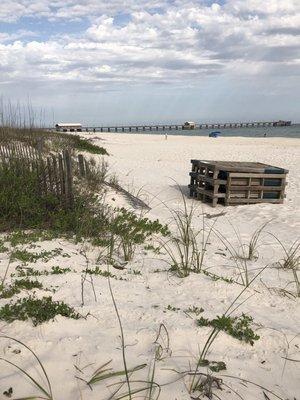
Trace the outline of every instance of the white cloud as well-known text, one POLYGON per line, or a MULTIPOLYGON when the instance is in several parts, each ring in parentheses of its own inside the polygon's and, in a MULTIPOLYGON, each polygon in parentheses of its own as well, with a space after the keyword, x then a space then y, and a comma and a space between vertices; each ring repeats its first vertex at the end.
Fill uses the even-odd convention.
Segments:
POLYGON ((92 18, 103 14, 108 14, 112 15, 118 12, 124 12, 129 13, 138 10, 146 10, 165 7, 169 6, 167 0, 128 0, 125 2, 122 0, 61 0, 1 0, 0 19, 5 22, 11 21, 15 21, 24 16, 37 17, 42 16, 51 19, 63 19, 68 20, 86 17, 92 18))
POLYGON ((15 41, 25 38, 29 38, 36 37, 37 35, 37 33, 32 31, 20 29, 13 33, 0 32, 0 43, 12 42, 15 41))
POLYGON ((66 34, 59 37, 54 35, 45 41, 22 42, 22 33, 14 35, 0 34, 0 82, 28 80, 42 82, 46 85, 56 82, 70 82, 96 87, 118 83, 144 83, 155 82, 188 84, 202 79, 208 75, 217 75, 234 76, 238 75, 257 76, 277 74, 296 73, 300 63, 300 2, 295 0, 247 0, 229 0, 222 6, 216 3, 208 6, 204 2, 179 0, 170 2, 150 0, 135 0, 103 2, 98 0, 51 0, 5 0, 0 9, 0 18, 15 19, 25 15, 43 16, 52 19, 62 18, 70 20, 90 16, 90 26, 86 31, 74 36, 66 34), (115 16, 117 12, 126 13, 130 12, 130 19, 120 26, 115 23, 115 16), (19 40, 13 43, 6 43, 13 40, 19 40), (159 8, 160 12, 155 12, 155 8, 159 8))

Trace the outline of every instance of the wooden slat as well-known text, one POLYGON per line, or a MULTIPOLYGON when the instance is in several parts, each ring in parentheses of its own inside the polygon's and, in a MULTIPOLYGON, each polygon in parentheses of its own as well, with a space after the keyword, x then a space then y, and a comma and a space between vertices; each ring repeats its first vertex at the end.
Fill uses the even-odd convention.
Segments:
POLYGON ((266 192, 269 191, 280 191, 284 189, 286 185, 276 186, 257 186, 253 185, 255 186, 230 186, 229 190, 232 191, 240 191, 249 190, 255 191, 262 190, 266 192))
POLYGON ((247 203, 251 204, 260 203, 274 203, 281 204, 283 203, 283 199, 279 198, 280 199, 257 199, 239 198, 231 198, 227 200, 228 205, 229 204, 242 204, 247 203))
POLYGON ((270 179, 274 178, 283 179, 286 177, 286 174, 276 174, 258 173, 248 173, 250 174, 235 172, 229 172, 230 176, 233 178, 261 178, 270 179))
POLYGON ((209 191, 198 187, 195 189, 197 193, 201 193, 202 194, 210 197, 225 198, 226 193, 218 193, 214 194, 213 191, 209 191))
POLYGON ((228 182, 225 180, 219 179, 215 179, 205 176, 201 175, 200 173, 194 172, 190 172, 189 175, 194 178, 203 181, 213 184, 217 184, 220 185, 224 184, 224 185, 228 182))

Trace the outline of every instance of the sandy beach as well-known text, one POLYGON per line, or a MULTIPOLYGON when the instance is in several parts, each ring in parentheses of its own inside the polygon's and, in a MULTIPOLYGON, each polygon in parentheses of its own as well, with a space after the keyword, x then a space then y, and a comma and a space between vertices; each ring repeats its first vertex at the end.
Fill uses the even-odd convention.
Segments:
MULTIPOLYGON (((137 134, 94 133, 81 135, 108 149, 109 174, 116 174, 119 183, 127 190, 145 201, 151 207, 146 217, 166 223, 170 222, 170 209, 176 210, 183 206, 181 191, 187 196, 191 159, 254 161, 275 165, 289 170, 286 197, 283 205, 260 204, 230 207, 218 206, 214 208, 196 201, 195 228, 201 229, 204 215, 223 213, 215 223, 215 227, 232 243, 239 246, 234 230, 238 231, 243 243, 248 243, 253 232, 264 223, 268 223, 260 239, 257 257, 248 263, 250 279, 267 266, 241 297, 234 315, 246 314, 253 318, 252 328, 260 337, 252 346, 221 332, 209 351, 209 360, 226 363, 226 369, 217 375, 226 383, 222 391, 215 388, 218 397, 227 400, 242 398, 246 400, 275 399, 274 394, 265 391, 260 385, 283 399, 292 400, 300 398, 300 363, 292 360, 300 360, 300 306, 290 272, 278 269, 278 262, 283 258, 283 250, 270 233, 276 236, 288 247, 300 236, 300 140, 280 138, 219 138, 176 136, 137 134)), ((243 289, 239 283, 230 283, 222 279, 216 280, 206 275, 192 273, 184 279, 176 277, 169 272, 168 258, 164 251, 157 255, 140 246, 132 262, 127 263, 124 271, 112 269, 116 279, 110 280, 123 325, 128 366, 133 367, 144 363, 151 364, 155 350, 155 341, 160 324, 165 324, 170 342, 163 346, 164 356, 156 362, 155 379, 161 386, 160 400, 187 400, 191 398, 187 390, 190 380, 189 375, 179 378, 178 372, 184 373, 196 363, 197 357, 210 332, 210 328, 197 326, 195 314, 186 310, 196 307, 203 309, 201 316, 211 319, 222 314, 243 289)), ((1 334, 21 339, 39 355, 51 380, 56 400, 108 399, 114 388, 100 383, 91 390, 85 382, 97 368, 110 360, 115 371, 123 369, 119 328, 106 277, 94 276, 94 292, 90 283, 86 282, 84 292, 84 304, 81 308, 82 292, 80 271, 88 265, 98 265, 105 270, 106 266, 98 262, 99 249, 80 243, 76 244, 62 239, 37 242, 31 251, 62 249, 62 253, 45 262, 41 260, 25 266, 42 270, 57 266, 72 269, 68 274, 41 276, 40 280, 46 287, 58 289, 52 295, 55 300, 65 300, 86 318, 73 320, 60 317, 33 328, 30 322, 16 321, 10 324, 0 322, 1 334)), ((211 236, 203 265, 211 273, 230 279, 238 279, 238 272, 224 244, 215 236, 211 236)), ((31 382, 15 370, 1 364, 0 395, 10 387, 14 387, 14 397, 32 396, 36 391, 31 382)), ((43 381, 36 365, 25 350, 15 343, 8 342, 4 352, 16 360, 23 359, 27 369, 43 381)), ((126 198, 113 191, 108 191, 107 198, 111 205, 126 205, 126 198)), ((147 367, 135 373, 136 380, 147 380, 147 367)), ((4 268, 9 261, 7 253, 0 255, 0 263, 4 268)), ((20 264, 15 260, 11 264, 12 272, 20 264)), ((0 306, 9 303, 8 299, 0 299, 0 306)), ((188 206, 192 206, 193 200, 186 197, 188 206)), ((210 225, 216 219, 206 219, 210 225)), ((94 156, 99 163, 102 157, 94 156)))
MULTIPOLYGON (((160 205, 160 201, 167 201, 169 206, 175 206, 182 200, 177 185, 188 195, 189 172, 191 168, 190 159, 223 160, 248 161, 260 162, 281 167, 289 170, 286 199, 283 205, 254 205, 250 207, 232 207, 226 208, 227 215, 236 218, 236 222, 246 220, 249 227, 259 222, 256 218, 270 219, 276 217, 291 227, 299 228, 299 224, 300 196, 300 182, 298 178, 299 173, 300 143, 298 139, 276 138, 243 138, 233 137, 213 139, 206 137, 168 136, 167 141, 163 135, 99 133, 98 136, 103 140, 97 141, 97 134, 85 134, 84 137, 93 139, 95 143, 105 146, 110 153, 109 164, 112 172, 116 173, 124 187, 136 192, 141 189, 141 194, 149 197, 148 201, 153 201, 153 208, 152 213, 160 216, 165 210, 160 205)), ((201 203, 204 212, 213 212, 211 207, 201 203)), ((220 205, 218 209, 225 210, 220 205)))

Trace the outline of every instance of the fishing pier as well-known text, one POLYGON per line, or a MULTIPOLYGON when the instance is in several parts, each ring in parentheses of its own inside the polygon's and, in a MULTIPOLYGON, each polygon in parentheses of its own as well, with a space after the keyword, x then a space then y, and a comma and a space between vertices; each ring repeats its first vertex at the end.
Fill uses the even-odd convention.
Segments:
MULTIPOLYGON (((272 127, 279 126, 290 126, 292 122, 288 121, 271 121, 267 122, 246 122, 224 123, 196 123, 174 124, 154 124, 132 125, 128 125, 94 126, 86 126, 78 124, 74 124, 74 127, 70 124, 57 124, 55 129, 58 131, 72 131, 95 132, 123 132, 158 131, 188 130, 209 129, 223 129, 246 128, 272 127)), ((54 128, 50 128, 51 130, 54 128)))

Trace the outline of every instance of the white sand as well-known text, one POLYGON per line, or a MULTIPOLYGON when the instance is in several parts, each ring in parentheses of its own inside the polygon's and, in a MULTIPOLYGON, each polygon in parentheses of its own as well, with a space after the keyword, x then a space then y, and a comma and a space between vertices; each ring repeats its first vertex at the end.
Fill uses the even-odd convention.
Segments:
MULTIPOLYGON (((141 187, 144 200, 149 201, 152 209, 147 216, 167 222, 169 214, 163 202, 173 209, 181 204, 180 193, 175 182, 185 191, 189 180, 190 158, 264 162, 289 169, 287 197, 283 205, 259 205, 212 208, 199 202, 199 228, 202 222, 200 214, 226 211, 226 216, 218 218, 217 227, 230 241, 235 242, 233 230, 228 221, 240 231, 242 239, 247 243, 252 232, 264 222, 272 220, 266 230, 272 232, 288 246, 300 236, 300 178, 299 174, 300 140, 271 138, 218 138, 170 136, 165 141, 164 136, 104 133, 84 136, 103 138, 97 143, 106 147, 110 154, 108 161, 123 185, 136 193, 141 187)), ((243 288, 239 285, 213 280, 202 274, 192 274, 186 279, 174 278, 166 272, 155 273, 156 268, 167 271, 166 255, 156 256, 140 248, 134 260, 126 266, 127 272, 115 270, 111 272, 127 280, 111 280, 124 328, 128 367, 151 362, 155 347, 153 343, 160 323, 164 323, 168 329, 172 354, 157 363, 155 380, 162 385, 161 400, 178 400, 191 399, 186 389, 189 379, 178 379, 178 375, 172 370, 185 371, 194 364, 199 351, 207 339, 210 329, 197 327, 192 313, 190 319, 183 311, 191 306, 204 307, 203 317, 212 318, 221 315, 243 288), (130 269, 141 271, 141 275, 130 274, 130 269), (167 310, 168 305, 181 309, 177 311, 167 310)), ((55 399, 65 400, 88 399, 109 399, 108 393, 114 388, 107 389, 105 383, 96 385, 92 392, 82 381, 76 380, 75 375, 86 380, 95 369, 110 359, 115 370, 123 369, 120 347, 120 334, 106 279, 100 276, 94 278, 97 301, 96 303, 90 283, 85 284, 85 306, 81 307, 80 273, 71 272, 65 275, 39 277, 45 286, 59 286, 53 298, 57 300, 64 300, 83 315, 90 314, 87 318, 76 321, 60 317, 34 328, 30 322, 0 323, 0 333, 24 340, 40 356, 51 380, 55 399), (84 372, 75 369, 74 364, 84 372)), ((250 314, 254 320, 254 328, 261 337, 252 347, 221 332, 208 355, 209 360, 224 361, 228 367, 224 374, 250 380, 273 391, 283 398, 291 400, 300 396, 300 364, 282 358, 300 359, 300 314, 299 299, 280 294, 280 288, 295 292, 291 273, 271 268, 282 256, 282 251, 271 236, 264 234, 261 239, 258 260, 248 263, 253 277, 264 265, 270 265, 246 292, 241 301, 248 299, 236 312, 250 314)), ((53 265, 71 268, 79 272, 85 267, 86 260, 79 254, 81 245, 56 240, 39 244, 42 249, 63 248, 70 258, 59 256, 47 263, 39 262, 29 266, 47 270, 53 265)), ((39 393, 31 383, 14 369, 0 362, 0 395, 11 386, 16 398, 39 393)), ((212 238, 204 265, 211 271, 224 276, 234 276, 236 272, 228 253, 225 257, 215 252, 224 252, 224 246, 212 238)), ((34 361, 24 350, 19 354, 12 353, 19 345, 4 340, 1 352, 6 358, 29 369, 41 381, 34 361)), ((236 379, 222 378, 246 400, 264 399, 262 390, 249 384, 245 386, 236 379)), ((223 392, 215 391, 222 400, 239 398, 225 386, 223 392)), ((92 249, 88 253, 91 266, 95 263, 97 252, 92 249)), ((7 254, 0 254, 1 272, 7 264, 7 254)), ((146 380, 148 367, 136 374, 137 379, 146 380)), ((116 198, 116 204, 120 204, 120 197, 110 194, 116 198)), ((14 261, 11 271, 19 264, 14 261)), ((0 305, 10 302, 2 299, 0 305)))

